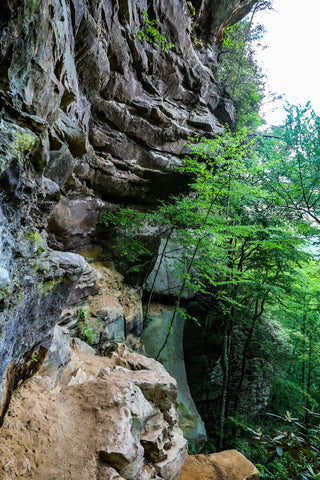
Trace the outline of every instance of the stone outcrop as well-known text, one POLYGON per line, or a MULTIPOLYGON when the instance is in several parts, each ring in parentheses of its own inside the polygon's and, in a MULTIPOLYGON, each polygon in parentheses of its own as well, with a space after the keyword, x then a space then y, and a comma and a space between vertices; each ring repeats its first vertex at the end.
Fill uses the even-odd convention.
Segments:
POLYGON ((239 0, 227 2, 222 2, 215 0, 193 0, 192 3, 196 11, 197 30, 201 38, 204 38, 210 41, 213 38, 217 38, 218 41, 222 41, 223 33, 225 28, 237 22, 248 13, 256 2, 253 0, 239 0))
MULTIPOLYGON (((198 0, 138 1, 106 0, 35 0, 29 1, 5 0, 0 11, 0 358, 0 420, 6 411, 12 390, 20 383, 36 373, 43 361, 52 342, 54 327, 66 306, 94 293, 95 285, 85 259, 73 252, 98 238, 100 216, 122 202, 148 206, 157 200, 186 189, 187 179, 171 166, 178 167, 186 150, 185 145, 191 135, 212 137, 221 132, 221 122, 234 123, 234 111, 214 75, 217 59, 217 40, 223 29, 246 13, 254 0, 198 0), (148 9, 149 18, 158 20, 157 28, 175 47, 168 53, 138 38, 137 32, 146 27, 143 9, 148 9), (204 40, 196 45, 193 39, 195 22, 204 40)), ((141 327, 141 313, 119 303, 116 333, 136 335, 141 327)), ((171 448, 165 439, 157 470, 143 474, 145 478, 173 478, 177 470, 174 461, 162 464, 161 455, 171 448)), ((126 458, 127 452, 118 452, 113 458, 116 472, 98 464, 101 478, 130 478, 134 474, 119 465, 119 457, 126 458)), ((24 456, 16 478, 26 478, 40 459, 24 456)), ((51 392, 51 386, 36 378, 29 384, 38 389, 39 399, 51 392)), ((134 437, 131 462, 137 469, 141 463, 141 448, 134 437)), ((114 299, 105 300, 97 310, 106 323, 111 325, 108 306, 114 299)), ((99 462, 108 463, 111 455, 101 443, 99 462)), ((11 454, 5 449, 2 458, 9 458, 3 470, 11 476, 11 454)), ((76 387, 75 397, 88 398, 87 386, 76 387)), ((101 387, 109 381, 102 376, 94 381, 101 387)), ((155 437, 150 436, 145 442, 151 452, 155 437)))
MULTIPOLYGON (((71 336, 78 336, 94 347, 97 353, 103 353, 108 345, 113 342, 120 342, 126 340, 138 348, 139 340, 142 331, 143 323, 142 304, 139 289, 124 283, 123 276, 116 270, 111 262, 88 258, 91 267, 81 276, 79 281, 69 297, 68 302, 59 319, 59 324, 68 329, 71 336)), ((88 255, 90 251, 82 253, 88 255)))
MULTIPOLYGON (((216 49, 214 41, 222 22, 229 22, 234 9, 244 2, 216 2, 220 14, 212 22, 211 43, 199 49, 192 42, 192 17, 187 2, 178 0, 148 2, 143 0, 133 2, 98 0, 90 3, 80 0, 38 0, 27 2, 5 0, 0 13, 0 180, 1 198, 0 227, 0 285, 1 289, 0 338, 0 405, 4 404, 8 385, 13 385, 11 372, 39 344, 46 348, 44 340, 57 320, 73 285, 84 266, 80 260, 59 260, 53 250, 74 250, 91 242, 97 231, 97 224, 102 213, 110 209, 110 204, 125 201, 147 204, 185 188, 186 180, 168 166, 179 166, 185 143, 192 134, 213 136, 220 130, 219 117, 224 101, 212 70, 216 62, 216 49), (138 38, 137 33, 146 27, 143 9, 148 9, 150 18, 159 20, 158 26, 162 34, 176 46, 168 53, 138 38)), ((196 6, 201 25, 206 15, 205 3, 196 6)), ((222 115, 232 122, 229 109, 222 115)))
MULTIPOLYGON (((177 425, 176 407, 177 403, 176 381, 155 361, 120 348, 120 353, 111 353, 109 357, 98 357, 78 349, 72 352, 72 359, 57 385, 49 376, 35 376, 17 390, 0 433, 0 468, 2 480, 43 479, 63 478, 67 480, 107 479, 132 480, 137 478, 145 480, 172 480, 177 479, 185 457, 186 441, 177 425)), ((43 374, 53 373, 51 369, 44 369, 43 374)))
POLYGON ((259 473, 256 467, 239 452, 235 450, 230 450, 208 455, 200 455, 188 456, 180 474, 179 480, 259 480, 259 473))

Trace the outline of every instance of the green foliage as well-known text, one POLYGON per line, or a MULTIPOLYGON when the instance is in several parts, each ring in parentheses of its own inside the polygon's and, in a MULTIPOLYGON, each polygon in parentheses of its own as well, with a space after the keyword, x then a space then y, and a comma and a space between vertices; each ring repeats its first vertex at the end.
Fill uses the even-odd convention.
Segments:
POLYGON ((81 331, 82 335, 86 341, 90 344, 92 344, 93 343, 96 336, 96 329, 95 331, 92 327, 96 324, 92 321, 90 321, 83 323, 81 326, 81 331))
POLYGON ((224 33, 224 38, 219 55, 219 63, 217 72, 217 76, 234 103, 237 115, 237 129, 246 126, 254 130, 262 123, 259 114, 260 106, 263 98, 264 88, 263 74, 255 58, 255 51, 256 45, 262 36, 263 32, 261 25, 253 27, 251 21, 245 20, 226 29, 224 33))
POLYGON ((34 230, 32 231, 26 231, 24 235, 27 240, 33 244, 33 248, 35 253, 39 255, 41 253, 46 250, 46 243, 38 231, 34 230))
POLYGON ((213 453, 217 452, 216 451, 214 440, 210 439, 209 439, 199 444, 201 445, 195 445, 192 441, 188 441, 188 454, 191 455, 197 455, 201 454, 206 455, 213 453))
POLYGON ((231 322, 256 322, 264 308, 264 303, 271 298, 276 298, 282 289, 288 287, 292 279, 293 266, 306 255, 301 250, 302 239, 293 227, 272 214, 272 210, 265 211, 263 204, 266 194, 254 175, 256 159, 253 153, 254 142, 245 129, 236 133, 226 130, 223 135, 215 139, 202 138, 190 145, 190 154, 179 169, 190 177, 190 196, 172 197, 168 203, 161 202, 154 212, 147 214, 124 209, 103 219, 105 225, 118 223, 121 228, 130 229, 125 238, 127 243, 133 242, 131 247, 122 246, 123 254, 131 261, 140 260, 141 253, 148 253, 143 245, 137 249, 139 232, 147 222, 153 224, 162 224, 171 236, 174 231, 174 240, 181 254, 177 262, 176 269, 181 280, 181 288, 168 332, 169 336, 185 288, 192 288, 195 293, 203 296, 210 295, 213 289, 222 313, 231 322))
POLYGON ((260 430, 252 431, 254 438, 252 441, 261 445, 265 445, 273 458, 279 457, 283 459, 282 463, 284 467, 284 474, 277 478, 280 480, 304 480, 320 477, 320 426, 314 423, 318 423, 320 415, 308 410, 309 417, 315 422, 313 423, 306 423, 302 422, 297 418, 293 418, 289 412, 287 411, 285 416, 273 415, 279 420, 286 423, 285 428, 277 429, 273 434, 265 434, 260 430))
POLYGON ((154 19, 150 21, 148 14, 146 10, 142 12, 144 17, 146 25, 144 29, 138 31, 137 35, 140 40, 144 40, 151 44, 153 47, 162 49, 164 52, 168 53, 170 49, 174 48, 174 44, 169 42, 159 31, 156 27, 158 20, 154 19))
POLYGON ((295 270, 295 278, 290 290, 280 297, 278 304, 272 305, 272 312, 280 321, 286 333, 291 346, 290 353, 285 364, 286 368, 282 364, 282 375, 276 378, 277 390, 282 393, 278 396, 275 391, 273 402, 271 406, 274 412, 284 408, 295 409, 297 405, 302 405, 308 409, 312 407, 318 409, 320 405, 320 397, 317 384, 320 377, 319 363, 320 359, 320 322, 319 267, 316 261, 312 261, 301 265, 295 270))
POLYGON ((29 133, 25 131, 24 132, 20 132, 17 136, 15 140, 14 147, 16 150, 22 154, 24 154, 32 149, 35 143, 36 139, 36 137, 30 133, 29 133))
POLYGON ((31 355, 31 360, 34 362, 38 362, 38 354, 37 352, 33 352, 32 357, 31 355))
POLYGON ((94 342, 97 335, 98 330, 102 323, 96 320, 90 320, 90 316, 94 313, 93 309, 78 308, 74 315, 79 319, 80 325, 80 329, 81 335, 86 342, 92 345, 94 342))
POLYGON ((122 256, 130 263, 134 264, 131 268, 132 271, 138 271, 140 268, 139 263, 143 262, 145 256, 151 256, 152 252, 138 239, 140 232, 143 232, 147 225, 155 225, 157 219, 153 214, 139 212, 128 208, 120 208, 115 212, 109 212, 101 218, 101 222, 105 227, 116 226, 120 229, 121 235, 114 247, 120 250, 122 256))
POLYGON ((292 220, 298 219, 303 220, 313 219, 316 223, 320 225, 320 197, 319 193, 320 177, 320 119, 309 103, 305 106, 288 106, 285 124, 281 127, 274 129, 267 135, 260 136, 260 164, 257 173, 265 184, 269 191, 270 200, 277 206, 280 214, 285 215, 292 220))
MULTIPOLYGON (((224 341, 221 362, 223 380, 220 410, 221 423, 217 422, 217 432, 226 447, 235 445, 255 462, 261 464, 264 479, 284 478, 290 465, 288 458, 289 451, 267 464, 267 443, 261 443, 249 448, 244 438, 242 419, 230 422, 227 418, 232 408, 234 419, 247 383, 254 380, 249 367, 255 362, 264 378, 271 380, 271 394, 270 405, 275 413, 280 413, 284 406, 293 410, 299 405, 305 406, 306 413, 319 406, 320 396, 318 389, 320 378, 320 301, 319 268, 309 249, 311 240, 318 232, 319 175, 315 160, 320 152, 320 141, 318 146, 318 119, 308 111, 301 112, 294 107, 288 121, 277 135, 265 136, 258 140, 251 133, 252 126, 235 131, 225 130, 224 134, 215 139, 197 138, 190 140, 189 153, 179 171, 190 178, 188 195, 171 197, 168 202, 160 202, 153 212, 138 212, 128 209, 121 209, 103 219, 105 226, 118 225, 126 243, 121 246, 124 254, 138 269, 147 255, 149 262, 154 252, 142 243, 144 229, 148 226, 156 226, 162 239, 174 241, 175 247, 180 253, 175 261, 174 268, 181 285, 164 344, 159 347, 158 358, 172 330, 176 314, 180 313, 188 320, 196 315, 189 315, 180 305, 184 290, 189 287, 196 293, 198 302, 211 305, 224 328, 222 335, 224 341), (233 345, 237 342, 239 372, 230 372, 230 366, 234 360, 233 345), (232 392, 228 387, 232 375, 232 392)), ((310 469, 300 478, 309 478, 310 469)))

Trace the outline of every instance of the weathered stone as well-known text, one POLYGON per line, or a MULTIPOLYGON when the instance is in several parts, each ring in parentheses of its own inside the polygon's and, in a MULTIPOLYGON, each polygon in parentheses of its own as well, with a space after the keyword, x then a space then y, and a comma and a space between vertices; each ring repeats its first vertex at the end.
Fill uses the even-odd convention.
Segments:
POLYGON ((185 441, 178 432, 180 431, 176 428, 173 429, 172 443, 175 447, 175 452, 171 449, 167 451, 167 458, 155 464, 156 471, 160 478, 177 479, 181 470, 181 465, 184 461, 186 450, 186 443, 185 441))
POLYGON ((208 455, 201 455, 187 456, 185 463, 182 468, 179 478, 179 480, 218 480, 222 479, 235 480, 259 480, 259 473, 256 467, 239 452, 235 450, 230 450, 208 455))
POLYGON ((80 255, 64 252, 54 252, 50 251, 33 257, 27 260, 25 259, 20 271, 16 272, 17 280, 25 291, 20 299, 2 314, 3 324, 0 344, 0 416, 4 412, 8 403, 12 389, 20 382, 37 371, 41 364, 48 348, 50 347, 53 327, 57 323, 62 307, 75 283, 87 266, 85 261, 80 255), (33 352, 37 353, 37 362, 31 360, 33 352), (27 322, 20 319, 28 318, 27 322))
POLYGON ((94 298, 90 304, 91 308, 94 310, 95 314, 99 320, 107 324, 111 324, 116 321, 123 318, 124 314, 123 309, 118 299, 114 296, 107 293, 103 293, 94 298))
POLYGON ((106 331, 107 341, 110 342, 120 342, 124 340, 126 336, 125 333, 125 322, 123 317, 120 317, 120 318, 107 325, 106 331))
POLYGON ((81 300, 91 295, 94 295, 101 290, 101 283, 103 277, 101 273, 97 270, 93 268, 88 266, 86 270, 81 276, 79 280, 72 291, 68 299, 68 305, 72 305, 76 304, 81 300))
MULTIPOLYGON (((186 438, 196 444, 199 444, 206 440, 206 432, 205 427, 194 402, 191 396, 188 384, 184 361, 183 342, 184 318, 177 312, 173 325, 172 331, 168 338, 167 342, 159 357, 159 361, 163 364, 167 371, 177 380, 179 401, 179 424, 183 430, 186 438)), ((154 358, 158 355, 160 349, 164 343, 168 332, 168 326, 172 320, 173 311, 162 311, 162 312, 149 314, 150 322, 143 332, 141 338, 143 344, 148 355, 154 358)))
MULTIPOLYGON (((60 200, 52 212, 48 222, 49 231, 53 236, 56 241, 60 242, 61 248, 70 249, 74 249, 91 242, 92 235, 96 232, 97 225, 100 219, 104 203, 98 199, 91 197, 74 199, 70 200, 62 196, 60 200)), ((54 244, 53 240, 49 241, 54 244)))
MULTIPOLYGON (((143 351, 143 346, 137 338, 141 335, 143 318, 141 301, 138 290, 125 284, 123 280, 123 276, 112 267, 107 268, 103 262, 94 256, 91 260, 92 267, 85 271, 69 296, 68 305, 62 312, 59 323, 69 329, 71 336, 81 336, 84 340, 89 341, 83 334, 83 321, 86 321, 91 333, 90 343, 99 353, 104 352, 107 346, 113 342, 120 342, 125 340, 132 350, 143 351)), ((93 255, 94 249, 85 250, 81 251, 90 261, 90 255, 93 255)), ((98 258, 101 253, 101 248, 98 252, 98 258)))
POLYGON ((77 352, 82 363, 72 372, 66 370, 58 385, 47 377, 35 376, 19 388, 10 406, 10 410, 0 431, 0 469, 18 479, 23 469, 29 469, 33 478, 53 478, 62 476, 67 480, 79 479, 142 480, 175 480, 183 464, 186 448, 186 442, 180 429, 166 419, 168 409, 175 409, 176 401, 176 392, 167 397, 168 389, 177 389, 174 380, 158 365, 161 373, 152 370, 157 364, 154 360, 131 353, 132 370, 121 367, 115 367, 116 360, 121 360, 121 355, 110 358, 93 356, 83 352, 77 352), (142 438, 153 437, 160 432, 162 436, 162 443, 150 443, 147 454, 142 445, 142 438), (138 385, 149 386, 148 392, 154 391, 151 401, 138 385), (139 370, 134 366, 144 364, 147 370, 139 370), (28 462, 25 461, 27 451, 28 462))
POLYGON ((70 340, 71 340, 67 330, 56 325, 53 330, 52 341, 49 349, 45 359, 41 368, 41 373, 55 379, 57 381, 63 373, 64 370, 69 363, 71 359, 70 340))
POLYGON ((140 439, 146 455, 150 460, 154 462, 158 462, 167 459, 167 454, 165 448, 165 436, 167 432, 163 430, 164 422, 163 414, 157 410, 148 420, 145 425, 142 433, 140 439))
POLYGON ((121 476, 120 476, 118 472, 113 468, 106 465, 102 465, 100 466, 99 467, 99 474, 100 474, 99 478, 101 478, 104 480, 126 480, 121 476))
POLYGON ((223 30, 227 27, 235 23, 245 16, 256 2, 256 0, 233 0, 229 1, 225 0, 221 1, 217 0, 212 1, 208 0, 193 0, 193 4, 197 12, 197 20, 198 28, 201 33, 201 37, 209 41, 218 37, 218 41, 222 41, 223 35, 223 30))
POLYGON ((48 165, 44 172, 45 176, 47 177, 59 185, 59 187, 64 187, 71 175, 73 170, 74 163, 74 159, 66 145, 62 145, 59 150, 52 150, 50 153, 50 160, 48 165))
POLYGON ((80 157, 85 154, 88 150, 88 143, 86 134, 75 121, 71 118, 64 112, 61 109, 60 115, 55 125, 55 130, 57 135, 61 140, 65 141, 68 146, 71 153, 74 157, 80 157))
POLYGON ((61 194, 59 185, 55 182, 46 177, 43 177, 43 180, 42 185, 45 192, 45 195, 46 199, 57 200, 59 200, 61 194))

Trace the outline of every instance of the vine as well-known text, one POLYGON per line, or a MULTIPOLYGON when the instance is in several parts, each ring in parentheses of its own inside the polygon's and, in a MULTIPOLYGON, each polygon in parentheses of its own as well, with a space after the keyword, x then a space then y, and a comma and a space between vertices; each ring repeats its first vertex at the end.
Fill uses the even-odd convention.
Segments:
POLYGON ((156 27, 158 20, 154 19, 150 21, 148 14, 146 10, 143 10, 142 14, 144 15, 146 25, 144 29, 138 31, 137 35, 140 40, 144 40, 151 44, 154 48, 161 48, 164 52, 168 53, 168 51, 174 47, 174 44, 169 42, 159 31, 156 27))

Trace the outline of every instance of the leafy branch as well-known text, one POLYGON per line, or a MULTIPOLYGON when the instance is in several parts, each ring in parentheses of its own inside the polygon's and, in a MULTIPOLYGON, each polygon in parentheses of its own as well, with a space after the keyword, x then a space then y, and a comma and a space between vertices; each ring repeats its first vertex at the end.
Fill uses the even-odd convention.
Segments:
POLYGON ((156 27, 158 20, 154 19, 150 21, 148 14, 146 10, 143 10, 142 14, 143 14, 146 24, 145 28, 138 31, 137 35, 140 40, 144 40, 151 44, 153 47, 162 49, 164 52, 168 53, 170 49, 174 48, 174 44, 169 42, 159 31, 156 27))

